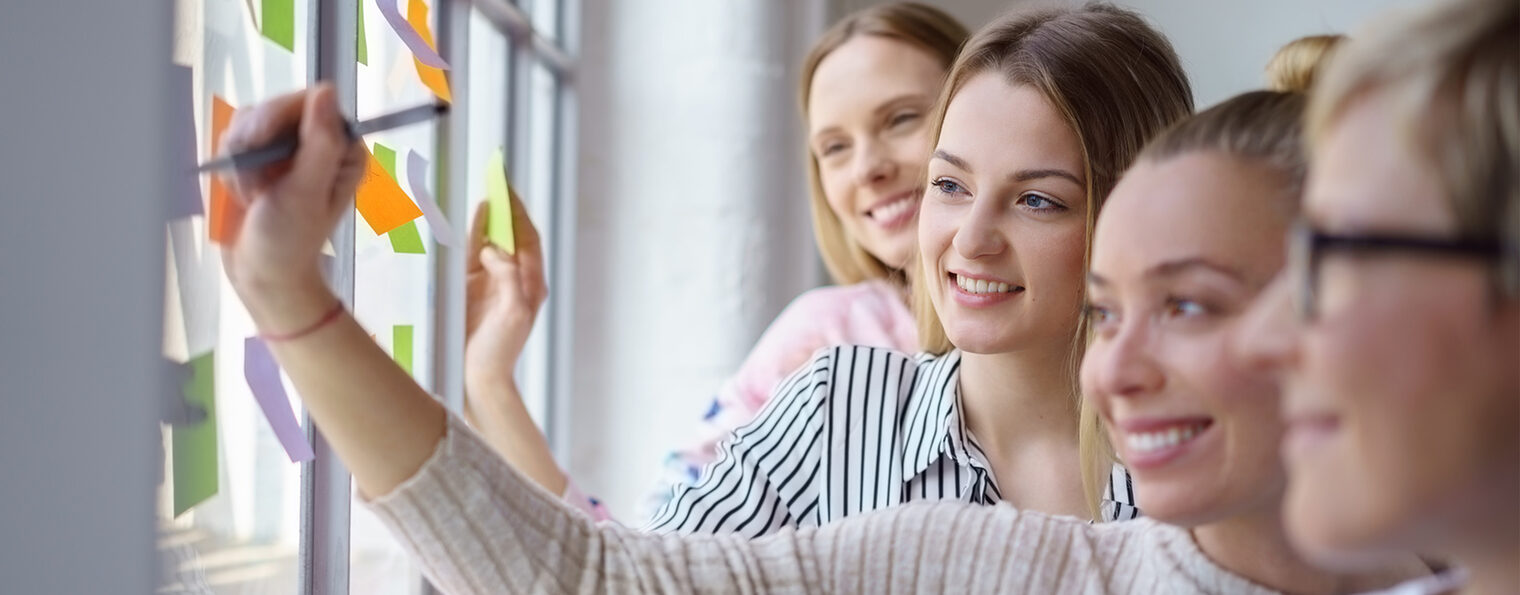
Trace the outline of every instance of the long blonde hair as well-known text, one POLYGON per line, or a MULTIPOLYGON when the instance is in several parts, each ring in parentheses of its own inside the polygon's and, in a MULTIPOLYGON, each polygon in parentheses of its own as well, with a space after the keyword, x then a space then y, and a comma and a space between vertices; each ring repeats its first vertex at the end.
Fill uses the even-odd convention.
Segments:
MULTIPOLYGON (((991 23, 973 36, 951 69, 947 85, 936 106, 932 122, 937 145, 948 104, 969 81, 980 74, 995 73, 1011 84, 1026 85, 1039 91, 1055 107, 1076 134, 1083 151, 1084 177, 1087 181, 1085 270, 1090 254, 1090 239, 1096 218, 1111 188, 1148 139, 1193 111, 1192 90, 1175 51, 1166 38, 1133 11, 1099 3, 1076 8, 1047 8, 1014 11, 991 23)), ((914 282, 912 292, 922 350, 941 354, 953 348, 928 297, 928 283, 914 282)), ((1074 409, 1079 402, 1077 367, 1086 344, 1087 324, 1080 318, 1072 337, 1069 373, 1074 409)), ((1085 453, 1089 444, 1105 445, 1098 424, 1082 424, 1081 439, 1085 453)), ((1102 485, 1084 461, 1083 481, 1089 494, 1101 494, 1102 485)), ((915 282, 924 276, 921 259, 915 269, 915 282)), ((1097 515, 1097 498, 1089 497, 1091 510, 1097 515)))
MULTIPOLYGON (((804 61, 800 83, 801 108, 805 120, 810 117, 808 110, 812 82, 819 64, 836 49, 858 36, 878 36, 907 43, 928 53, 947 70, 969 33, 963 25, 940 9, 914 2, 898 2, 869 7, 844 17, 823 34, 815 44, 804 61)), ((808 171, 811 209, 816 242, 825 265, 835 284, 852 284, 871 279, 900 277, 900 272, 883 263, 868 252, 844 230, 842 223, 830 207, 823 190, 817 158, 808 151, 808 171)))

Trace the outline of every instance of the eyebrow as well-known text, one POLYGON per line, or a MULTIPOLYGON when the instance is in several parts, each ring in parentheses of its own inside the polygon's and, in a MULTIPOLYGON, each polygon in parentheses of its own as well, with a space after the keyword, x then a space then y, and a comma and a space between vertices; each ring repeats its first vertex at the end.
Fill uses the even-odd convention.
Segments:
MULTIPOLYGON (((1223 275, 1239 282, 1245 283, 1244 276, 1238 271, 1230 267, 1211 262, 1201 257, 1191 257, 1167 261, 1150 267, 1142 276, 1147 277, 1174 277, 1190 270, 1208 270, 1223 275)), ((1095 286, 1108 286, 1111 282, 1096 273, 1089 271, 1087 275, 1088 282, 1095 286)))
MULTIPOLYGON (((1057 168, 1047 168, 1045 169, 1027 169, 1014 172, 1009 178, 1016 182, 1022 182, 1053 177, 1066 179, 1079 186, 1086 187, 1081 179, 1071 172, 1057 168)), ((936 149, 933 154, 933 158, 944 160, 952 165, 969 173, 975 172, 964 159, 941 149, 936 149)))

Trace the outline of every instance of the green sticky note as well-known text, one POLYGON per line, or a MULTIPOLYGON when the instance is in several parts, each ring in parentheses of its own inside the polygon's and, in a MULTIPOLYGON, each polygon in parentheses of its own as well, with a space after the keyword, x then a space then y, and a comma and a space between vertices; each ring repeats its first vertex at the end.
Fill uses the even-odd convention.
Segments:
POLYGON ((261 31, 264 36, 279 45, 293 52, 295 35, 294 26, 294 0, 262 0, 262 8, 261 31))
POLYGON ((182 388, 187 402, 206 411, 205 419, 195 424, 171 427, 172 453, 173 510, 176 517, 217 493, 219 476, 214 381, 214 352, 209 352, 190 361, 186 366, 191 375, 182 388))
POLYGON ((415 221, 410 221, 387 233, 395 253, 414 254, 426 254, 425 248, 415 221))
POLYGON ((510 254, 515 254, 515 241, 514 237, 512 208, 502 149, 498 148, 492 154, 486 166, 488 206, 487 236, 490 242, 505 250, 510 254))
MULTIPOLYGON (((410 221, 387 233, 395 253, 420 254, 426 254, 425 248, 415 221, 410 221)), ((394 150, 379 143, 375 143, 373 153, 376 159, 387 173, 394 179, 396 175, 396 163, 397 155, 394 150)))
POLYGON ((413 341, 414 327, 410 325, 394 325, 393 330, 393 356, 398 364, 410 375, 413 371, 413 341))
POLYGON ((396 151, 382 144, 377 142, 374 146, 373 154, 386 172, 390 175, 393 180, 396 176, 396 151))
POLYGON ((364 0, 360 0, 356 2, 357 10, 357 46, 356 50, 358 63, 367 65, 367 47, 366 32, 364 16, 364 0))

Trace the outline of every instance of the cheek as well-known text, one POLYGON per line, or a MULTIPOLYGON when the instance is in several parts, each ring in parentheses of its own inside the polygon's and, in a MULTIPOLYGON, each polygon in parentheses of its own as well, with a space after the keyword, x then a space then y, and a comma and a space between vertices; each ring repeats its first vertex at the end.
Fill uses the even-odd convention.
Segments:
POLYGON ((1012 247, 1018 258, 1022 270, 1029 284, 1038 289, 1033 295, 1038 299, 1042 295, 1047 299, 1066 303, 1079 310, 1085 287, 1084 277, 1086 272, 1084 268, 1085 236, 1084 222, 1078 220, 1073 224, 1066 222, 1047 233, 1030 233, 1024 230, 1012 230, 1008 235, 1013 243, 1012 247))
POLYGON ((849 226, 854 225, 855 217, 853 213, 854 185, 847 174, 836 167, 819 164, 819 174, 820 184, 823 189, 826 202, 830 209, 843 224, 849 226))
POLYGON ((944 251, 951 243, 958 229, 957 222, 948 209, 932 197, 927 197, 922 201, 917 222, 917 238, 919 251, 927 270, 932 273, 938 272, 938 262, 944 251))

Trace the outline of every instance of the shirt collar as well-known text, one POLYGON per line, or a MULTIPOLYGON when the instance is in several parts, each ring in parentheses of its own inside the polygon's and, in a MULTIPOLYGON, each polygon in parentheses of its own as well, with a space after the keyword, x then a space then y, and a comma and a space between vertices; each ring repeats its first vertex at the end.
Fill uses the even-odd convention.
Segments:
POLYGON ((959 375, 961 352, 953 350, 942 356, 923 355, 919 361, 906 411, 906 436, 902 475, 905 480, 920 475, 937 459, 947 456, 961 465, 981 467, 982 462, 971 454, 972 444, 959 408, 959 375))

